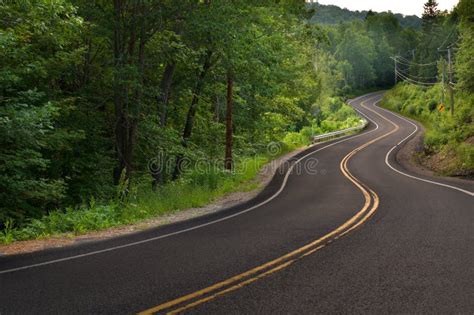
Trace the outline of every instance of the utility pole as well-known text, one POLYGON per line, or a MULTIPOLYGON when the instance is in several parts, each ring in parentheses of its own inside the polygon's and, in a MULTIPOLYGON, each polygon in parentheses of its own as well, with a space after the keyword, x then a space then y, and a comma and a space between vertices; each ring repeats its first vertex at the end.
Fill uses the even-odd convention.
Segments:
POLYGON ((444 106, 445 102, 445 79, 446 63, 444 58, 440 59, 442 60, 442 98, 441 102, 444 106))
POLYGON ((448 69, 449 79, 448 86, 450 97, 450 103, 451 115, 454 115, 454 100, 453 81, 453 71, 451 53, 451 48, 448 48, 448 69))
POLYGON ((397 83, 397 58, 396 60, 397 56, 394 57, 396 58, 392 58, 394 61, 394 80, 396 86, 397 83))
POLYGON ((233 127, 232 123, 233 101, 233 96, 234 76, 232 71, 228 69, 227 76, 227 96, 226 119, 226 129, 225 152, 225 161, 224 165, 225 169, 231 171, 233 168, 233 159, 232 155, 233 143, 233 127))

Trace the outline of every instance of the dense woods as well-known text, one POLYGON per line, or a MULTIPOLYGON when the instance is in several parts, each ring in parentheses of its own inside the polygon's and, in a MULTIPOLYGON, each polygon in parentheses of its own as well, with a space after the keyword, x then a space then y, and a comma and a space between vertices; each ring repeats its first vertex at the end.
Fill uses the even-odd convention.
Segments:
MULTIPOLYGON (((299 0, 232 1, 218 0, 147 1, 142 0, 87 1, 79 0, 31 0, 0 3, 0 177, 0 226, 3 242, 72 231, 77 233, 131 222, 168 211, 202 205, 231 190, 256 188, 249 181, 266 161, 293 148, 308 144, 312 135, 349 127, 360 123, 360 118, 343 102, 344 98, 369 89, 391 86, 394 82, 393 62, 390 57, 397 54, 417 62, 438 61, 431 48, 453 31, 450 41, 462 33, 456 65, 459 85, 472 90, 472 54, 472 12, 460 19, 460 9, 450 14, 441 14, 439 19, 419 30, 415 22, 400 24, 404 19, 391 13, 366 13, 364 18, 335 25, 322 23, 318 19, 319 6, 310 6, 299 0), (278 153, 267 151, 269 143, 278 145, 278 153), (433 37, 434 29, 443 33, 433 37)), ((418 76, 432 75, 414 68, 406 69, 418 76)))

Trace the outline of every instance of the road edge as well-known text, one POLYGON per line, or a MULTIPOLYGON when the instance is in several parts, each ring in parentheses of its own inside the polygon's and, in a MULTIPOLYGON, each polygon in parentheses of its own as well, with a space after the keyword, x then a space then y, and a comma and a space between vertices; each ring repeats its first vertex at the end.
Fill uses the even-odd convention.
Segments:
POLYGON ((416 147, 423 141, 423 137, 425 130, 424 126, 419 122, 413 119, 379 105, 375 105, 379 108, 387 112, 400 119, 405 120, 417 126, 416 132, 396 147, 392 153, 394 157, 394 161, 399 168, 410 175, 420 176, 429 180, 444 182, 450 184, 459 186, 463 189, 472 190, 474 184, 474 180, 451 176, 446 176, 440 175, 433 171, 416 162, 416 147))

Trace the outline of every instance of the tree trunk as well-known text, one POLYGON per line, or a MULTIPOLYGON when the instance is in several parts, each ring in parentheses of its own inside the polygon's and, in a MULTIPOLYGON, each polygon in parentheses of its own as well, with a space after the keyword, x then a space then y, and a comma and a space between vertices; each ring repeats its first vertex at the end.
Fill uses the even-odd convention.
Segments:
MULTIPOLYGON (((160 125, 165 128, 167 121, 167 116, 168 106, 173 78, 177 65, 176 60, 170 59, 166 64, 160 84, 160 92, 157 98, 157 107, 159 115, 160 121, 160 125)), ((175 34, 181 35, 183 26, 181 24, 181 19, 178 15, 177 19, 177 23, 176 27, 175 34)))
POLYGON ((226 120, 226 131, 225 154, 225 159, 224 166, 226 170, 232 170, 233 166, 232 148, 233 146, 233 129, 232 122, 233 100, 233 87, 234 83, 233 74, 229 71, 227 74, 227 97, 226 120))
MULTIPOLYGON (((191 104, 188 111, 184 128, 182 138, 182 145, 187 148, 187 143, 192 134, 193 125, 196 112, 200 96, 204 85, 204 81, 208 71, 211 67, 211 63, 212 51, 208 50, 204 59, 203 68, 199 74, 193 94, 191 104)), ((180 175, 182 170, 183 155, 181 153, 177 156, 175 168, 173 175, 173 179, 177 179, 180 175)))
POLYGON ((214 106, 214 118, 215 122, 219 123, 220 121, 220 99, 218 94, 217 94, 215 99, 214 106))
MULTIPOLYGON (((114 133, 115 131, 115 147, 117 159, 117 165, 114 170, 114 183, 118 184, 121 178, 122 173, 125 169, 125 179, 130 178, 132 173, 132 158, 134 139, 136 128, 136 121, 130 116, 129 101, 129 87, 125 85, 122 76, 125 62, 134 63, 133 56, 135 48, 136 34, 136 30, 131 28, 128 46, 128 51, 125 42, 125 29, 123 26, 123 13, 124 9, 122 0, 114 0, 114 36, 113 40, 114 52, 114 98, 115 124, 114 133)), ((133 23, 132 28, 136 26, 135 21, 135 17, 132 17, 133 23)), ((137 14, 136 9, 133 14, 137 14)))
MULTIPOLYGON (((170 94, 173 76, 176 68, 176 62, 168 62, 166 66, 161 80, 160 87, 160 93, 157 97, 157 107, 159 115, 160 122, 160 126, 165 128, 167 121, 167 109, 169 101, 170 94)), ((151 174, 153 178, 152 183, 152 189, 155 190, 159 185, 163 184, 164 180, 164 169, 159 166, 157 170, 152 170, 151 174)), ((160 165, 163 167, 165 165, 160 165)))
POLYGON ((115 124, 114 132, 115 134, 115 147, 118 165, 114 169, 114 183, 118 185, 122 171, 125 167, 125 161, 122 154, 124 147, 123 148, 124 140, 123 127, 124 123, 123 110, 123 99, 121 93, 122 88, 121 85, 121 79, 120 75, 122 66, 122 42, 121 44, 122 35, 121 20, 122 4, 121 0, 114 0, 114 71, 114 98, 115 124))
POLYGON ((158 97, 157 96, 158 111, 160 114, 160 123, 162 127, 166 126, 167 120, 167 108, 169 101, 173 76, 176 68, 176 62, 170 62, 166 65, 160 85, 160 93, 158 97))
POLYGON ((90 70, 92 54, 92 42, 91 37, 87 37, 86 41, 85 39, 85 44, 87 48, 84 56, 83 69, 82 74, 79 85, 80 88, 84 87, 89 81, 90 70))

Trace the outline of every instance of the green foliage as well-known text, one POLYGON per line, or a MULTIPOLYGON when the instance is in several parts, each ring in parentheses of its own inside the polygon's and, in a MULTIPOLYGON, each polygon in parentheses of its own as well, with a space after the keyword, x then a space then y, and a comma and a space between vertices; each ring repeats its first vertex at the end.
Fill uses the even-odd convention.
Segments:
POLYGON ((422 122, 426 128, 426 132, 424 140, 426 157, 436 156, 439 161, 435 162, 438 171, 446 174, 471 176, 474 172, 473 156, 474 114, 474 79, 472 68, 474 21, 472 17, 473 7, 472 0, 462 0, 452 13, 448 14, 438 11, 436 1, 429 0, 425 5, 425 11, 423 15, 423 29, 420 35, 415 53, 408 69, 400 69, 416 81, 427 83, 433 83, 444 78, 444 82, 451 80, 450 72, 454 72, 454 81, 443 85, 437 84, 430 88, 422 88, 414 85, 400 84, 387 94, 384 103, 387 107, 401 112, 422 122), (454 85, 454 115, 450 114, 453 110, 449 105, 448 84, 454 85), (455 61, 453 70, 446 64, 449 49, 451 59, 455 61), (437 106, 443 102, 447 111, 439 111, 437 106))
POLYGON ((74 41, 81 30, 82 19, 75 15, 75 8, 67 2, 59 1, 54 6, 45 3, 13 2, 8 5, 3 4, 0 13, 0 47, 0 132, 2 136, 0 140, 0 222, 9 218, 20 221, 27 217, 38 215, 38 210, 56 206, 65 198, 67 178, 56 173, 56 167, 52 160, 63 152, 70 150, 72 143, 83 138, 82 130, 69 130, 60 126, 59 122, 70 101, 60 93, 61 85, 70 79, 68 69, 76 63, 81 51, 75 47, 74 41))
POLYGON ((458 53, 456 57, 456 74, 459 81, 459 87, 464 90, 474 94, 474 60, 472 57, 474 53, 474 5, 472 1, 466 0, 460 1, 458 11, 461 16, 461 23, 459 27, 461 41, 458 53))
POLYGON ((372 13, 366 15, 363 20, 359 20, 341 23, 336 26, 327 26, 323 28, 326 32, 328 41, 325 49, 334 59, 334 66, 330 65, 336 79, 336 87, 338 95, 348 95, 369 90, 375 87, 387 87, 392 85, 394 81, 394 71, 392 55, 411 50, 418 42, 419 32, 412 29, 403 28, 395 15, 391 13, 372 13))
POLYGON ((375 48, 373 42, 369 37, 359 30, 363 28, 363 25, 358 25, 354 24, 343 32, 341 40, 337 46, 336 55, 339 59, 346 60, 352 65, 352 73, 348 80, 348 84, 354 88, 359 88, 373 85, 372 84, 375 79, 375 73, 372 65, 375 59, 375 48))
POLYGON ((382 105, 388 108, 399 112, 422 122, 426 129, 426 133, 424 138, 425 152, 428 155, 445 152, 448 152, 454 155, 454 162, 444 167, 442 172, 448 174, 455 174, 472 175, 474 172, 474 165, 473 161, 474 147, 472 143, 472 138, 474 135, 474 99, 472 95, 468 95, 462 92, 457 93, 455 107, 456 109, 454 117, 448 111, 442 112, 438 111, 437 106, 440 102, 442 94, 441 86, 436 86, 430 89, 426 89, 407 84, 399 84, 397 87, 389 91, 384 98, 382 105))

